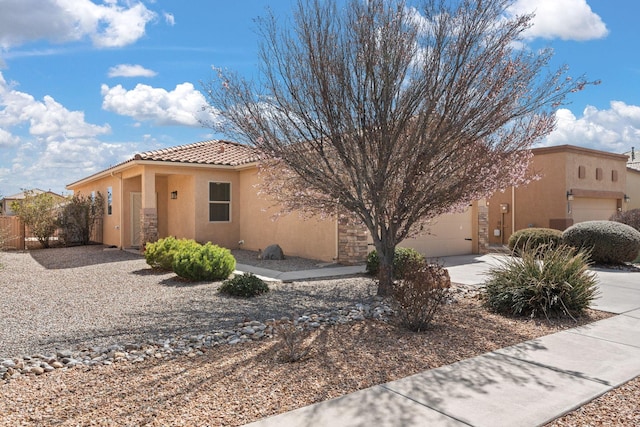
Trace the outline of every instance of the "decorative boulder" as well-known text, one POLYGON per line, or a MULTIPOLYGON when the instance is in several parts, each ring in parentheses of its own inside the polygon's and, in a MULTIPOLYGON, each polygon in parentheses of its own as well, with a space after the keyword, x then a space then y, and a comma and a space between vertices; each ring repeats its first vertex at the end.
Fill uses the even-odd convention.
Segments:
POLYGON ((285 257, 282 248, 277 244, 272 244, 265 248, 262 254, 262 259, 267 260, 283 260, 285 257))

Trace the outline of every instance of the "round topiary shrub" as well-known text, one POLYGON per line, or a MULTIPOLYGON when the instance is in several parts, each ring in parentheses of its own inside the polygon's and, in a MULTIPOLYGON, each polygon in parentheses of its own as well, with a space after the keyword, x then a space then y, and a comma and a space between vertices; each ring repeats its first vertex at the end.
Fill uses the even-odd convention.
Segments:
POLYGON ((243 297, 253 297, 265 293, 269 291, 268 285, 261 279, 251 273, 244 273, 244 274, 236 276, 231 279, 226 280, 222 285, 219 290, 221 292, 229 295, 243 297))
POLYGON ((563 242, 568 245, 580 250, 590 251, 590 258, 593 263, 606 264, 619 264, 635 260, 640 251, 640 233, 636 230, 628 225, 612 221, 586 221, 574 225, 566 229, 563 233, 563 242))
POLYGON ((185 239, 177 239, 171 236, 169 237, 160 239, 155 242, 146 244, 144 254, 147 264, 154 268, 165 270, 171 270, 173 262, 174 255, 187 240, 185 239))
MULTIPOLYGON (((412 248, 396 247, 394 252, 393 269, 393 275, 397 278, 402 278, 406 267, 414 261, 419 262, 424 260, 424 256, 412 248)), ((375 249, 367 255, 366 270, 368 274, 377 275, 379 271, 380 263, 380 259, 375 249)))
POLYGON ((532 248, 549 247, 558 247, 562 242, 562 232, 558 230, 546 228, 526 228, 514 232, 509 238, 508 245, 511 251, 516 252, 522 251, 526 247, 532 248))
POLYGON ((228 249, 220 247, 209 242, 203 246, 192 240, 184 243, 174 255, 173 265, 172 263, 173 271, 179 276, 190 280, 199 281, 209 281, 225 279, 232 273, 236 265, 236 260, 228 249))

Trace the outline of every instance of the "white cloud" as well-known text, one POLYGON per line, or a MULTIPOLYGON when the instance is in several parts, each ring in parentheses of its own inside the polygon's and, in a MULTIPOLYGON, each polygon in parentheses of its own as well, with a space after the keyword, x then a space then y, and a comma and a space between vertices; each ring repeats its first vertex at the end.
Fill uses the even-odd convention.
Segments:
POLYGON ((0 187, 3 192, 16 192, 21 188, 50 188, 61 192, 66 184, 126 159, 134 149, 135 145, 124 143, 105 143, 98 138, 112 131, 109 125, 98 125, 87 122, 83 111, 71 111, 50 96, 44 96, 42 100, 37 100, 30 94, 16 90, 15 85, 7 83, 0 72, 0 145, 2 152, 0 159, 0 187))
POLYGON ((151 121, 158 125, 173 125, 200 126, 202 121, 215 121, 215 117, 204 107, 208 104, 201 92, 197 91, 191 83, 185 82, 176 86, 174 90, 168 91, 162 88, 155 88, 148 85, 138 84, 131 90, 127 90, 121 85, 110 87, 104 84, 100 87, 103 98, 103 109, 122 115, 128 116, 140 121, 151 121))
POLYGON ((156 14, 145 7, 144 3, 123 1, 121 6, 117 0, 106 1, 102 4, 97 4, 89 0, 3 0, 0 18, 0 46, 6 49, 35 40, 44 39, 54 42, 78 41, 88 36, 96 47, 119 47, 133 43, 144 35, 146 24, 155 18, 156 14))
POLYGON ((110 132, 109 124, 101 126, 87 123, 83 111, 71 111, 67 109, 50 96, 45 96, 42 101, 37 101, 32 95, 15 90, 11 85, 7 84, 0 72, 0 125, 6 130, 15 126, 28 123, 30 135, 50 141, 62 138, 73 138, 92 137, 110 132))
POLYGON ((1 128, 0 129, 0 148, 5 148, 15 146, 19 143, 20 139, 18 136, 13 135, 9 132, 1 128))
POLYGON ((534 12, 533 26, 525 33, 527 37, 534 38, 538 37, 547 39, 560 38, 564 40, 587 40, 605 37, 608 33, 606 26, 598 14, 593 12, 586 0, 518 0, 510 7, 510 12, 517 15, 526 14, 534 12))
POLYGON ((120 64, 110 68, 108 72, 108 77, 153 77, 157 75, 157 72, 147 69, 140 65, 126 64, 120 64))
POLYGON ((581 117, 576 117, 569 109, 559 109, 556 113, 557 125, 555 130, 545 140, 542 144, 547 146, 554 145, 569 144, 607 151, 621 153, 629 150, 631 146, 640 147, 640 106, 629 105, 621 101, 611 101, 609 109, 600 110, 592 106, 586 106, 581 117))

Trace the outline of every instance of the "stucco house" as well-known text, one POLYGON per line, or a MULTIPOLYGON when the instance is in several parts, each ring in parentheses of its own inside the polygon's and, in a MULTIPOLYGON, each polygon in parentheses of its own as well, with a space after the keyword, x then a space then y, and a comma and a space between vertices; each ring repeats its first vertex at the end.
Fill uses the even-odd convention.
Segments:
POLYGON ((497 245, 507 243, 509 236, 515 231, 529 227, 542 227, 563 230, 575 223, 591 220, 606 220, 617 211, 632 209, 637 202, 640 180, 640 174, 627 167, 628 156, 624 154, 617 154, 569 145, 562 145, 534 149, 530 172, 538 174, 541 178, 518 188, 511 187, 502 192, 498 192, 488 199, 489 231, 489 243, 497 245))
MULTIPOLYGON (((0 199, 0 215, 9 216, 15 215, 11 208, 11 204, 16 201, 19 202, 25 199, 25 191, 9 196, 0 199)), ((66 201, 65 197, 61 195, 51 191, 45 191, 37 188, 30 191, 34 194, 32 195, 37 195, 46 193, 51 195, 57 202, 62 203, 66 201)))
MULTIPOLYGON (((295 213, 273 220, 274 209, 271 202, 258 195, 258 155, 252 148, 237 143, 218 140, 211 140, 137 154, 129 160, 72 183, 66 187, 75 193, 90 194, 98 191, 102 193, 107 203, 103 225, 103 243, 121 248, 141 248, 145 243, 169 236, 207 241, 232 249, 239 248, 257 250, 274 243, 280 244, 286 254, 327 261, 336 261, 347 264, 363 261, 371 247, 366 229, 349 225, 334 219, 311 218, 303 220, 295 213)), ((402 245, 415 247, 431 256, 478 252, 478 207, 475 203, 464 213, 441 217, 435 221, 430 235, 406 240, 402 245)))

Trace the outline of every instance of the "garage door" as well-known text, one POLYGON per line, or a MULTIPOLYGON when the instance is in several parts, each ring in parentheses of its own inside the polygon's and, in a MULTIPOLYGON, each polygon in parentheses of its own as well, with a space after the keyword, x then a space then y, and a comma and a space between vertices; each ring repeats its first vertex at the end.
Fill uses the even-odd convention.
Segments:
POLYGON ((575 198, 572 203, 572 215, 575 223, 594 220, 608 220, 617 210, 617 199, 587 198, 575 198))
POLYGON ((465 212, 461 213, 442 215, 434 220, 430 230, 430 234, 404 240, 397 246, 413 248, 429 257, 437 257, 468 254, 472 253, 472 210, 470 206, 465 212))

